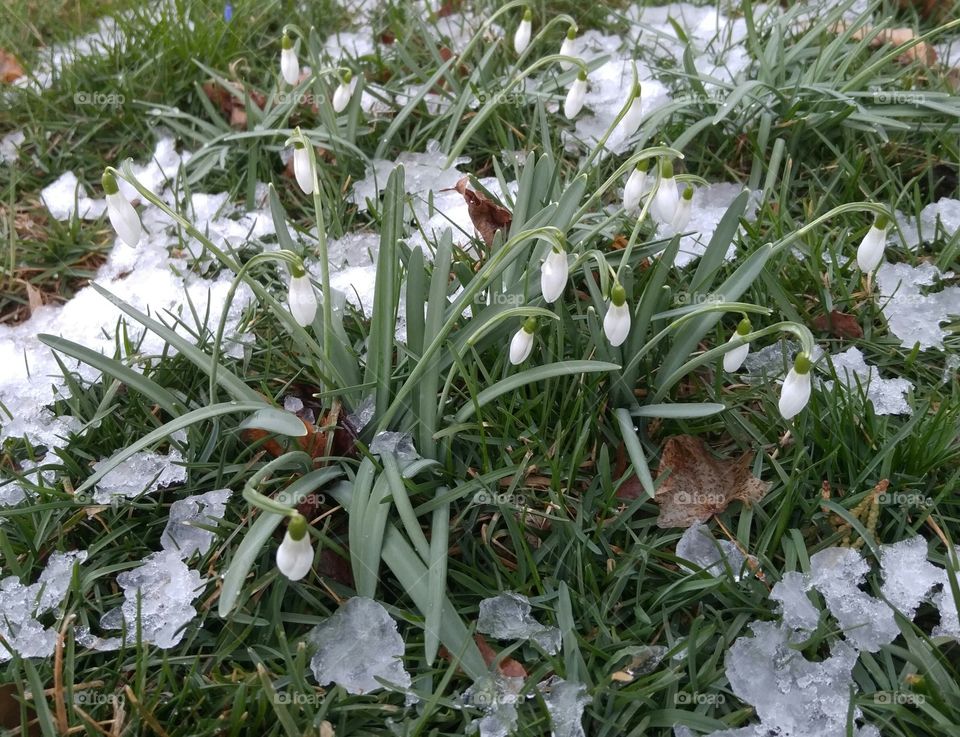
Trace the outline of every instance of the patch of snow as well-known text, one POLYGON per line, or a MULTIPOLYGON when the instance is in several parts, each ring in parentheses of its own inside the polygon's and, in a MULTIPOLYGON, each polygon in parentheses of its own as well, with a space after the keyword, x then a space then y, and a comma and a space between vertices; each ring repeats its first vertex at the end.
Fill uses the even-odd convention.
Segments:
POLYGON ((13 131, 0 138, 0 163, 9 164, 16 163, 19 158, 19 149, 25 139, 25 134, 21 131, 13 131))
POLYGON ((202 527, 215 527, 225 514, 225 505, 231 494, 230 489, 219 489, 177 500, 171 506, 168 520, 161 537, 161 545, 163 549, 177 551, 181 558, 188 559, 195 553, 206 554, 213 542, 215 533, 202 527))
POLYGON ((896 221, 902 236, 896 227, 889 230, 888 243, 895 245, 901 245, 915 251, 921 244, 933 242, 937 238, 939 226, 947 240, 952 238, 960 228, 960 199, 942 198, 937 202, 928 204, 922 209, 918 218, 914 218, 899 211, 895 213, 896 221))
MULTIPOLYGON (((184 483, 187 478, 187 469, 181 465, 184 458, 175 448, 171 448, 168 456, 146 450, 136 453, 105 474, 96 485, 92 500, 97 504, 109 504, 120 498, 133 498, 145 493, 152 493, 162 488, 184 483)), ((110 459, 104 459, 93 464, 93 470, 97 471, 108 463, 110 459)))
MULTIPOLYGON (((38 617, 53 610, 61 604, 69 588, 75 564, 82 563, 87 559, 87 551, 71 551, 66 553, 54 552, 49 559, 35 584, 24 584, 15 576, 9 576, 0 580, 0 635, 14 652, 23 658, 48 657, 54 653, 57 639, 57 629, 45 627, 38 621, 38 617)), ((0 662, 6 662, 13 658, 9 648, 0 644, 0 662)))
POLYGON ((103 216, 106 210, 105 199, 91 199, 86 189, 78 180, 75 174, 71 171, 67 171, 56 180, 41 191, 41 200, 55 219, 62 221, 71 219, 75 213, 80 219, 95 220, 103 216))
POLYGON ((542 625, 531 614, 531 605, 528 597, 512 592, 506 592, 494 597, 485 599, 480 602, 477 624, 477 631, 499 639, 522 640, 531 640, 549 654, 557 654, 561 645, 561 634, 559 628, 542 625))
MULTIPOLYGON (((907 395, 913 388, 912 382, 902 378, 884 379, 880 377, 877 367, 867 364, 861 351, 854 346, 830 357, 838 379, 841 385, 851 392, 858 393, 858 385, 865 390, 866 399, 872 402, 876 415, 912 415, 912 409, 907 400, 907 395)), ((834 381, 825 381, 824 385, 827 390, 832 389, 834 381)))
POLYGON ((584 684, 572 681, 568 681, 555 676, 538 686, 542 693, 551 720, 552 732, 552 737, 586 737, 582 722, 583 709, 592 701, 592 697, 587 694, 587 689, 584 684))
POLYGON ((953 315, 960 315, 960 286, 943 287, 938 291, 925 289, 939 284, 940 280, 954 277, 952 272, 941 273, 937 267, 930 263, 923 263, 915 267, 904 263, 893 264, 883 263, 877 271, 876 278, 880 305, 891 332, 899 338, 903 347, 911 348, 918 343, 921 350, 934 348, 943 350, 944 346, 943 339, 949 334, 939 326, 953 315))
POLYGON ((310 662, 310 668, 318 684, 323 685, 334 682, 352 694, 370 693, 384 687, 377 678, 405 689, 412 685, 411 677, 403 667, 404 643, 397 629, 397 624, 381 604, 371 599, 357 596, 349 599, 332 615, 308 634, 307 641, 316 648, 310 662))

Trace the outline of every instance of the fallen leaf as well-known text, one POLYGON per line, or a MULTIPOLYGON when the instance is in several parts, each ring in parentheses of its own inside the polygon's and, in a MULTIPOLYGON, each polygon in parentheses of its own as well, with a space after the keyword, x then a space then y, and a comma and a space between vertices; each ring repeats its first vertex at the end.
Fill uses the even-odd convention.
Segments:
POLYGON ((467 203, 469 215, 474 226, 487 246, 492 246, 495 234, 499 229, 508 230, 512 222, 512 214, 506 208, 483 195, 468 188, 468 177, 465 176, 459 180, 453 189, 461 194, 467 203))
POLYGON ((812 325, 816 330, 829 333, 838 338, 855 339, 863 337, 863 333, 856 316, 833 310, 828 314, 820 315, 812 320, 812 325))
POLYGON ((3 49, 0 49, 0 81, 4 84, 10 84, 24 75, 24 70, 15 56, 11 53, 3 49))
MULTIPOLYGON (((504 676, 526 678, 527 672, 521 663, 507 656, 498 662, 498 668, 504 676)), ((474 638, 482 657, 488 667, 492 666, 497 660, 497 654, 481 634, 475 633, 474 638)))
POLYGON ((655 492, 655 501, 661 506, 657 523, 660 528, 687 527, 697 522, 703 522, 726 509, 731 502, 737 500, 748 504, 760 500, 769 489, 769 484, 753 476, 749 468, 753 455, 749 452, 736 459, 716 459, 700 438, 686 435, 668 437, 664 447, 656 477, 662 480, 655 492))
POLYGON ((218 108, 233 128, 242 129, 247 128, 247 112, 243 96, 248 95, 253 104, 262 110, 266 103, 266 99, 263 94, 255 90, 247 90, 238 83, 230 83, 229 89, 216 82, 208 81, 202 85, 203 92, 218 108))
POLYGON ((25 281, 24 282, 28 298, 28 303, 31 314, 32 314, 41 307, 44 303, 42 292, 29 282, 25 281))
MULTIPOLYGON (((882 30, 871 38, 870 46, 875 48, 887 44, 895 46, 901 46, 915 40, 918 36, 914 30, 904 27, 896 27, 882 30)), ((928 66, 932 66, 937 63, 938 58, 936 52, 932 46, 923 41, 905 50, 898 58, 898 61, 905 64, 918 61, 928 66)), ((850 37, 855 40, 861 40, 873 34, 874 26, 864 25, 854 30, 850 37)), ((843 32, 848 27, 843 22, 834 27, 837 32, 843 32)))

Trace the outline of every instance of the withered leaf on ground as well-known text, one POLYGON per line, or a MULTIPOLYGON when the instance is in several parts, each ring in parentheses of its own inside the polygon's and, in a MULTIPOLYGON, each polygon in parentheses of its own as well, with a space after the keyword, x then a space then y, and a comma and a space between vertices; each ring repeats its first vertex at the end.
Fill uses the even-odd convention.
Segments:
POLYGON ((833 309, 830 313, 815 317, 812 321, 812 325, 816 330, 830 333, 836 337, 841 338, 854 339, 863 337, 863 333, 856 316, 838 311, 833 309))
POLYGON ((501 205, 491 200, 479 192, 475 192, 468 187, 468 177, 464 176, 458 181, 454 189, 462 195, 467 203, 469 215, 474 226, 487 246, 492 246, 496 232, 501 229, 508 230, 512 222, 512 213, 501 205))
MULTIPOLYGON (((870 47, 878 47, 887 44, 894 46, 901 46, 911 42, 919 36, 913 29, 904 27, 896 27, 880 30, 870 41, 870 47)), ((937 63, 938 57, 934 48, 925 42, 919 42, 904 51, 898 58, 899 63, 908 64, 914 61, 918 61, 927 66, 932 66, 937 63)), ((851 38, 855 40, 861 40, 874 33, 874 26, 864 25, 852 31, 851 38)), ((840 23, 834 28, 838 32, 844 32, 847 28, 846 24, 840 23)))
MULTIPOLYGON (((512 677, 527 678, 527 672, 521 663, 510 657, 505 657, 498 664, 498 669, 504 676, 512 677)), ((485 638, 479 633, 474 633, 474 639, 486 664, 489 668, 497 661, 497 653, 487 642, 485 638)))
POLYGON ((737 500, 749 504, 760 500, 769 489, 769 484, 753 476, 749 468, 753 455, 750 451, 735 459, 716 459, 700 438, 686 435, 668 437, 661 457, 657 478, 663 478, 655 493, 655 501, 661 507, 657 523, 660 528, 688 527, 697 522, 703 522, 726 509, 731 502, 737 500))
POLYGON ((263 109, 267 101, 263 94, 255 90, 244 90, 243 86, 237 83, 230 83, 231 89, 227 89, 223 85, 209 80, 202 85, 203 92, 220 110, 233 128, 242 129, 247 128, 247 113, 245 104, 242 98, 236 95, 249 94, 250 99, 258 108, 263 109))
POLYGON ((17 58, 11 53, 4 49, 0 49, 0 83, 6 84, 10 84, 24 75, 24 71, 17 58))

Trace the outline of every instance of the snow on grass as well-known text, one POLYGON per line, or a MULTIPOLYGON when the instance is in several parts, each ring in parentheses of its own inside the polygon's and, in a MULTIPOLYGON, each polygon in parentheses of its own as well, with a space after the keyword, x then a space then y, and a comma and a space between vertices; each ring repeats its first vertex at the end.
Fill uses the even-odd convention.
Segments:
POLYGON ((904 263, 892 264, 886 263, 881 265, 876 274, 880 305, 888 324, 890 332, 899 337, 904 348, 912 348, 918 344, 921 350, 944 348, 943 340, 949 333, 940 326, 954 315, 960 314, 960 287, 954 286, 936 288, 942 280, 953 277, 952 272, 943 273, 932 263, 924 263, 914 266, 904 263))
MULTIPOLYGON (((877 367, 867 364, 861 351, 855 347, 851 347, 845 351, 831 355, 830 359, 839 381, 850 393, 857 395, 863 388, 867 400, 871 402, 877 415, 911 415, 913 411, 906 397, 913 389, 913 383, 903 378, 883 379, 877 367)), ((827 381, 823 383, 828 391, 833 388, 834 381, 827 381)))

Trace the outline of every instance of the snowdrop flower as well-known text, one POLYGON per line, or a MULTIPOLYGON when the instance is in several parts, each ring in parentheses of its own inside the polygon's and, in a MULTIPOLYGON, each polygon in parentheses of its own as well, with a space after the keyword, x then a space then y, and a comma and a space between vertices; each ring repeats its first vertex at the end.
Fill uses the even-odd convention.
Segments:
POLYGON ((674 231, 679 232, 684 230, 689 222, 692 212, 692 206, 693 188, 689 184, 684 190, 682 196, 677 204, 673 219, 671 224, 674 231))
POLYGON ((280 66, 283 79, 289 85, 294 86, 298 83, 300 74, 300 68, 298 58, 294 46, 293 40, 285 33, 282 38, 282 45, 280 66))
POLYGON ((102 184, 105 194, 108 217, 113 227, 121 239, 130 247, 136 247, 139 243, 142 233, 142 226, 138 214, 132 205, 120 192, 114 175, 106 170, 102 176, 102 184))
POLYGON ((752 325, 749 319, 744 317, 738 325, 736 330, 729 340, 727 344, 737 346, 724 354, 722 363, 724 371, 732 373, 740 369, 749 353, 749 342, 744 342, 742 336, 749 334, 752 330, 752 325))
POLYGON ((293 167, 296 180, 302 191, 306 194, 312 194, 314 190, 314 178, 309 153, 301 141, 294 142, 293 167))
POLYGON ((548 303, 553 303, 562 295, 568 279, 569 271, 566 251, 560 249, 551 249, 550 253, 544 261, 541 268, 541 290, 544 300, 548 303))
POLYGON ((277 551, 276 557, 277 567, 283 575, 292 581, 300 580, 311 570, 314 557, 314 553, 310 539, 307 533, 307 521, 300 513, 293 513, 283 539, 277 551))
POLYGON ((356 83, 352 76, 352 72, 348 70, 344 74, 339 85, 335 91, 332 98, 332 105, 335 112, 339 113, 346 109, 352 96, 356 83))
POLYGON ((514 49, 518 55, 523 53, 528 46, 531 38, 532 28, 532 11, 528 8, 524 14, 523 18, 516 31, 514 37, 514 49))
POLYGON ((888 218, 884 215, 878 215, 873 224, 863 239, 857 250, 857 262, 860 269, 865 273, 871 273, 878 267, 883 257, 889 223, 888 218))
POLYGON ((293 265, 291 269, 291 276, 288 289, 288 304, 291 314, 299 326, 306 327, 312 324, 318 307, 318 301, 310 278, 306 273, 302 265, 293 265))
POLYGON ((662 224, 672 224, 679 204, 679 198, 672 162, 665 160, 660 165, 660 181, 652 205, 653 214, 662 224))
POLYGON ((778 406, 783 418, 789 420, 798 414, 808 403, 811 392, 811 379, 810 372, 812 363, 806 354, 802 353, 797 356, 793 366, 789 371, 783 383, 778 406))
POLYGON ((587 89, 587 76, 585 71, 581 70, 569 90, 564 103, 564 114, 567 119, 573 119, 582 110, 587 89))
POLYGON ((510 343, 509 358, 511 364, 518 365, 522 363, 530 356, 533 346, 534 333, 537 325, 535 318, 531 317, 526 320, 521 328, 514 335, 510 343))
MULTIPOLYGON (((576 27, 572 25, 568 29, 567 33, 561 45, 559 52, 560 56, 576 57, 576 27)), ((567 61, 560 61, 561 69, 568 70, 575 65, 571 62, 567 61)))
POLYGON ((643 117, 641 101, 641 87, 638 82, 634 87, 633 92, 633 98, 629 108, 624 116, 620 121, 618 128, 624 139, 632 135, 639 127, 643 117))
POLYGON ((631 173, 625 185, 623 200, 623 207, 628 212, 637 211, 646 185, 647 175, 649 168, 649 159, 641 159, 631 173))
POLYGON ((604 333, 612 346, 617 347, 625 342, 631 326, 631 317, 629 308, 626 302, 626 294, 623 286, 618 283, 611 289, 611 296, 603 322, 604 333))

